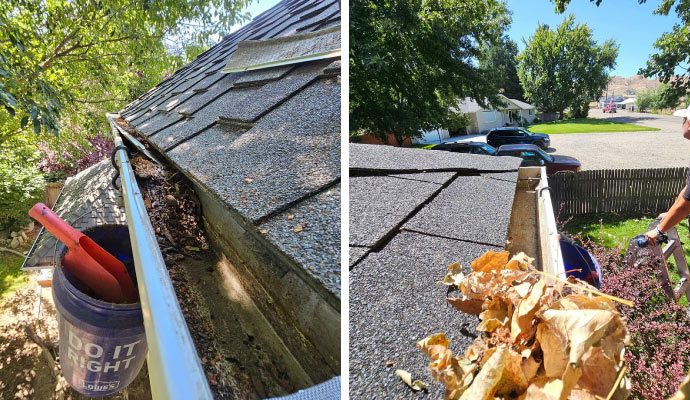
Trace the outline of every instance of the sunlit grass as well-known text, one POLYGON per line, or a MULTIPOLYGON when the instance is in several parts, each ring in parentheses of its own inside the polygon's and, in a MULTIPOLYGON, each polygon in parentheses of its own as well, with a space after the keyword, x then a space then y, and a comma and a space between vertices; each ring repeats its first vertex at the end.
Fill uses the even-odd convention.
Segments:
POLYGON ((605 119, 586 118, 581 119, 563 120, 537 124, 529 126, 529 131, 550 134, 581 133, 606 132, 620 132, 643 131, 657 131, 661 129, 646 126, 617 122, 605 119))
POLYGON ((29 282, 25 272, 21 271, 20 268, 23 262, 24 258, 7 252, 0 252, 0 303, 15 293, 18 288, 19 288, 29 282))
MULTIPOLYGON (((581 234, 583 238, 588 237, 593 241, 599 243, 605 247, 612 248, 621 247, 624 252, 631 238, 644 233, 648 230, 648 225, 654 220, 651 218, 634 218, 618 216, 610 216, 582 216, 574 218, 566 224, 563 230, 574 236, 574 235, 581 234)), ((690 240, 688 226, 688 220, 684 219, 676 228, 678 231, 686 259, 690 256, 690 240)), ((670 276, 674 286, 680 278, 673 258, 669 258, 668 263, 670 276)), ((679 304, 688 305, 688 300, 683 296, 679 304)))

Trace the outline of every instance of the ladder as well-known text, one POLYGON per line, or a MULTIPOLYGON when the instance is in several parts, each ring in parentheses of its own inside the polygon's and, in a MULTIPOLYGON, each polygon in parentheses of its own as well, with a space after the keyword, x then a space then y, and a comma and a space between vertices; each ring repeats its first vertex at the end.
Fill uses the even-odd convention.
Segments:
MULTIPOLYGON (((631 239, 626 251, 625 262, 628 267, 633 267, 639 265, 643 262, 651 257, 654 263, 661 286, 668 299, 678 302, 684 294, 690 302, 690 273, 688 268, 688 264, 683 251, 681 242, 676 227, 667 232, 668 241, 662 248, 661 245, 648 246, 644 248, 639 247, 635 238, 631 239), (667 260, 673 256, 680 278, 679 282, 674 287, 669 274, 667 260)), ((652 230, 658 225, 660 221, 656 220, 649 224, 648 230, 652 230)))

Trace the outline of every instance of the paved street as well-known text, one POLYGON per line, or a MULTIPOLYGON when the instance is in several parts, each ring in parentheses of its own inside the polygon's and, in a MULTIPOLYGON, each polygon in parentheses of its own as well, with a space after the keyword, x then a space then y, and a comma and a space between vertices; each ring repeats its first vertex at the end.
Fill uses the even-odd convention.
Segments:
POLYGON ((621 111, 615 114, 603 114, 600 109, 590 110, 589 117, 610 119, 620 122, 629 123, 660 128, 662 131, 641 132, 555 134, 551 135, 551 147, 548 153, 567 155, 575 157, 582 162, 583 170, 602 169, 628 169, 674 167, 687 167, 690 162, 690 141, 683 138, 681 134, 681 117, 621 111))

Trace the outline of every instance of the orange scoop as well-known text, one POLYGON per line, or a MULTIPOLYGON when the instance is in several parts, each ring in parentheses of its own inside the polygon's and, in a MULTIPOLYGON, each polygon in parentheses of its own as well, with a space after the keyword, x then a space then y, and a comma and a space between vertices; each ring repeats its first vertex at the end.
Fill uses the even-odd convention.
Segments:
POLYGON ((46 229, 67 246, 68 250, 63 260, 62 264, 81 281, 90 288, 104 300, 115 303, 135 303, 138 298, 137 292, 124 264, 113 256, 87 236, 73 228, 42 203, 38 203, 29 211, 29 215, 42 224, 46 229))

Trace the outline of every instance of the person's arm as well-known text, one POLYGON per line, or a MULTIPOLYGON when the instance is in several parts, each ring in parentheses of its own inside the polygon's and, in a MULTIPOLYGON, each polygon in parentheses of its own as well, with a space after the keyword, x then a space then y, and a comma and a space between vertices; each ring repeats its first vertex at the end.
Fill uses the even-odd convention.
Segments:
MULTIPOLYGON (((685 200, 684 195, 688 194, 689 193, 687 185, 680 191, 680 192, 676 199, 671 207, 672 208, 676 206, 679 206, 680 203, 685 200)), ((659 218, 663 220, 668 213, 669 212, 664 212, 659 215, 659 218)))
MULTIPOLYGON (((662 219, 658 226, 659 231, 666 233, 674 227, 686 217, 690 214, 690 200, 686 199, 688 190, 687 185, 681 191, 676 200, 669 210, 669 211, 660 215, 662 219)), ((651 244, 655 244, 659 236, 655 228, 644 235, 651 244)))

